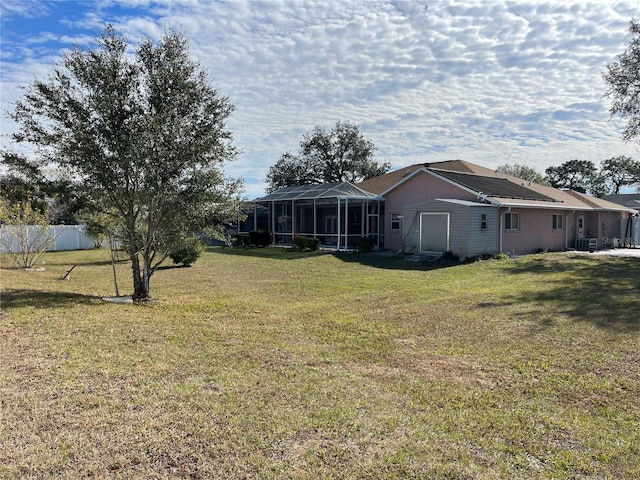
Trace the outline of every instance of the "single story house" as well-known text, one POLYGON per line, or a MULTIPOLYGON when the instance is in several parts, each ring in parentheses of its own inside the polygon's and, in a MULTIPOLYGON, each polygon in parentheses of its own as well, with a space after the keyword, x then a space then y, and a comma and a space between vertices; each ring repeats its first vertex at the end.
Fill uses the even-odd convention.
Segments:
MULTIPOLYGON (((377 248, 412 253, 439 253, 450 251, 462 257, 495 253, 524 254, 542 250, 588 249, 590 244, 597 248, 612 246, 624 236, 623 228, 637 211, 629 207, 576 192, 561 190, 533 183, 460 160, 426 164, 416 164, 352 185, 348 183, 288 187, 253 201, 256 209, 268 212, 269 231, 273 232, 275 245, 291 245, 295 235, 315 236, 321 239, 322 246, 339 250, 356 248, 358 238, 365 236, 374 236, 377 248)), ((258 224, 256 215, 245 223, 245 228, 258 224)))

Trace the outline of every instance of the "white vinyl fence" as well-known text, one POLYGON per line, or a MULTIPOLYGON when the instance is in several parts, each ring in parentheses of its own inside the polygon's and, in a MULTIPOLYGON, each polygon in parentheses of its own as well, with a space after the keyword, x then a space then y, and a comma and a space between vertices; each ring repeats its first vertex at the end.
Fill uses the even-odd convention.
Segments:
MULTIPOLYGON (((53 225, 48 227, 53 238, 53 244, 49 251, 75 250, 90 249, 94 248, 94 241, 85 234, 84 225, 53 225)), ((16 227, 4 226, 0 226, 0 235, 4 237, 8 236, 12 246, 16 249, 19 249, 17 239, 11 239, 11 235, 10 230, 16 227)), ((32 230, 34 235, 36 234, 36 229, 42 228, 38 226, 29 226, 26 234, 30 235, 29 230, 32 230)), ((0 243, 0 253, 7 253, 8 250, 0 243)))

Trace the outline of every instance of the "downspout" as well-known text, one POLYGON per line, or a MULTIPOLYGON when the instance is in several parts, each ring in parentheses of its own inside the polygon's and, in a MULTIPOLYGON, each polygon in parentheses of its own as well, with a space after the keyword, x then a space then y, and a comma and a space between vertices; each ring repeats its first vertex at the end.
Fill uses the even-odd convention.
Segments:
MULTIPOLYGON (((568 222, 568 216, 573 215, 577 212, 574 210, 571 212, 566 214, 565 217, 565 250, 569 250, 568 243, 568 227, 569 223, 568 222)), ((574 223, 574 227, 575 229, 575 225, 574 223)))
POLYGON ((500 218, 499 227, 499 253, 503 253, 503 237, 504 215, 511 212, 512 206, 508 206, 506 211, 499 214, 499 220, 500 218))

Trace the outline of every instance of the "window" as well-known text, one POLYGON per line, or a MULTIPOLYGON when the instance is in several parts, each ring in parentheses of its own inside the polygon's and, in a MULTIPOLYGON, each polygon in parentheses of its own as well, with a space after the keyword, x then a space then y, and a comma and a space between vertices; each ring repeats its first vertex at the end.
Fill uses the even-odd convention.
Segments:
POLYGON ((482 214, 481 217, 481 230, 486 230, 488 227, 487 220, 487 216, 486 214, 482 214))
POLYGON ((396 213, 392 213, 391 216, 391 230, 400 230, 400 215, 396 213))
POLYGON ((518 230, 519 228, 519 213, 505 213, 505 215, 504 226, 505 230, 518 230))
POLYGON ((563 229, 563 215, 554 214, 552 220, 552 228, 555 230, 559 230, 563 229))

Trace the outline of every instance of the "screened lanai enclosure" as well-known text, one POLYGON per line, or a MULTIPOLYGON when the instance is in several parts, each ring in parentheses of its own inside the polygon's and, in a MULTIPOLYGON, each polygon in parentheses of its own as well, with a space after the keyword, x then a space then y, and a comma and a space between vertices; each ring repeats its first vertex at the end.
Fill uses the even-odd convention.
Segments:
POLYGON ((291 246, 295 236, 318 238, 322 248, 337 250, 357 250, 359 240, 364 237, 374 237, 375 248, 383 249, 383 234, 384 202, 379 196, 366 192, 347 182, 316 185, 292 186, 276 191, 253 201, 253 210, 240 226, 241 234, 253 230, 267 230, 273 235, 273 245, 284 246, 291 246))

